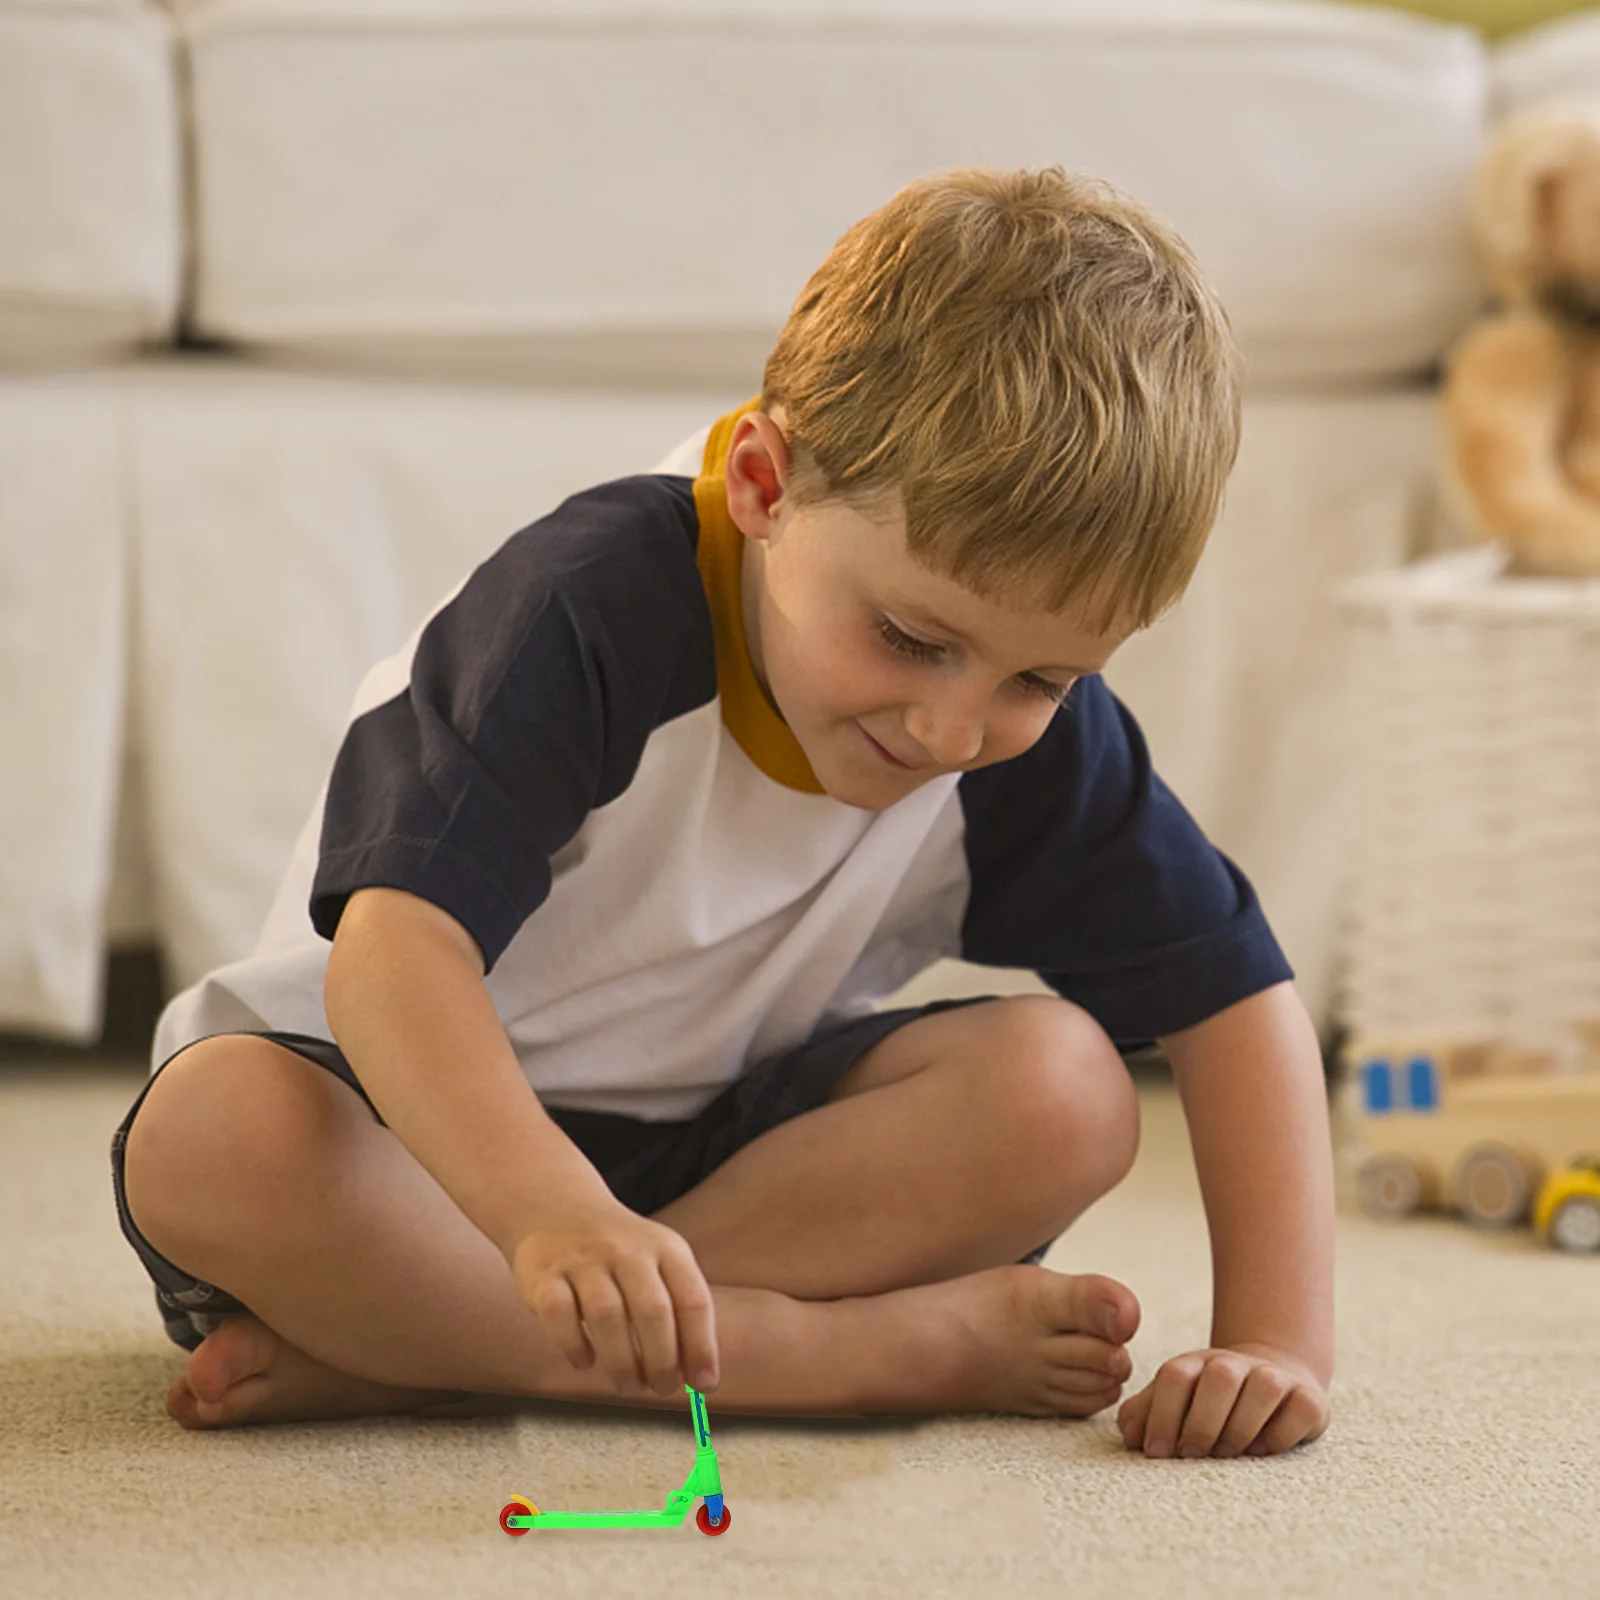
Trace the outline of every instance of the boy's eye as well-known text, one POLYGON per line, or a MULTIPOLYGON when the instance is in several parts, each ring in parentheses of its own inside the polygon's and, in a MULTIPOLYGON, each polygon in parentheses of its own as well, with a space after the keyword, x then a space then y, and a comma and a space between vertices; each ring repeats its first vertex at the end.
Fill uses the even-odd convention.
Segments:
MULTIPOLYGON (((918 638, 899 628, 888 617, 878 617, 877 629, 886 644, 898 653, 920 661, 935 661, 943 655, 943 647, 918 638)), ((1041 696, 1059 705, 1065 701, 1072 686, 1058 684, 1025 673, 1017 680, 1027 694, 1041 696)))
POLYGON ((886 617, 879 617, 878 622, 878 631, 886 643, 897 652, 917 660, 930 661, 938 659, 942 653, 941 647, 906 633, 886 617))
POLYGON ((1059 705, 1065 702, 1073 685, 1061 685, 1029 675, 1020 679, 1027 691, 1044 697, 1059 705))

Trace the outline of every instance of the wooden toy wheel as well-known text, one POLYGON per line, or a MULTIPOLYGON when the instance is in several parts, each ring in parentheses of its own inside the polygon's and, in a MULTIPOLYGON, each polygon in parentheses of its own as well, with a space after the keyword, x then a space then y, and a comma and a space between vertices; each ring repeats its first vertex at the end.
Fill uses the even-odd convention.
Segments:
POLYGON ((1470 1222, 1487 1227, 1510 1227, 1526 1220, 1534 1189, 1534 1180, 1521 1156, 1505 1145, 1484 1144, 1469 1150, 1463 1159, 1456 1175, 1456 1200, 1461 1211, 1470 1222))
POLYGON ((508 1524, 508 1517, 517 1516, 538 1515, 538 1508, 530 1501, 518 1496, 514 1496, 502 1509, 500 1516, 500 1525, 503 1531, 514 1537, 526 1534, 530 1529, 523 1527, 513 1527, 508 1524))
POLYGON ((1385 1155, 1368 1160, 1361 1168, 1358 1177, 1358 1191, 1361 1206, 1371 1216, 1388 1219, 1404 1218, 1415 1212, 1424 1199, 1424 1179, 1416 1164, 1403 1155, 1385 1155))
POLYGON ((731 1522, 731 1511, 724 1501, 720 1521, 714 1525, 711 1521, 708 1507, 703 1500, 696 1512, 696 1524, 702 1533, 711 1536, 718 1536, 726 1532, 731 1522))

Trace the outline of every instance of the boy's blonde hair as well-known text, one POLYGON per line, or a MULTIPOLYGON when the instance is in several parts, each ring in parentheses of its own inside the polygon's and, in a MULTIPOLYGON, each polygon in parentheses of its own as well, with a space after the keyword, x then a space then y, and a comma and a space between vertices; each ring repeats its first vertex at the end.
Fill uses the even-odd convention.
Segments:
POLYGON ((1224 311, 1181 238, 1111 186, 1051 167, 1037 171, 954 170, 915 181, 844 234, 797 299, 765 368, 761 409, 782 408, 795 462, 791 492, 800 504, 839 497, 868 509, 898 489, 906 517, 908 551, 923 564, 983 594, 1059 611, 1076 604, 1094 629, 1147 626, 1183 594, 1203 549, 1238 447, 1240 361, 1224 311))

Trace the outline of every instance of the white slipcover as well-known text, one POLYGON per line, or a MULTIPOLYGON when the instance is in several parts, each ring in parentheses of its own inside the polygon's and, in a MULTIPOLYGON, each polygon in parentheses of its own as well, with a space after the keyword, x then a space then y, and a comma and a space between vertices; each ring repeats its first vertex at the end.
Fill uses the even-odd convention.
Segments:
POLYGON ((108 377, 0 379, 0 840, 0 1026, 84 1038, 99 1025, 103 925, 124 698, 126 489, 118 390, 108 377))
POLYGON ((169 335, 175 323, 182 255, 179 136, 171 22, 161 7, 141 0, 0 0, 0 366, 84 360, 169 335))
POLYGON ((1280 0, 1075 0, 187 0, 197 141, 198 323, 213 334, 285 349, 621 375, 628 381, 730 380, 761 362, 787 306, 840 231, 920 172, 960 164, 1034 165, 1054 161, 1113 179, 1178 227, 1216 279, 1261 382, 1309 382, 1413 373, 1436 359, 1480 298, 1461 211, 1487 98, 1485 50, 1475 33, 1381 10, 1280 0))

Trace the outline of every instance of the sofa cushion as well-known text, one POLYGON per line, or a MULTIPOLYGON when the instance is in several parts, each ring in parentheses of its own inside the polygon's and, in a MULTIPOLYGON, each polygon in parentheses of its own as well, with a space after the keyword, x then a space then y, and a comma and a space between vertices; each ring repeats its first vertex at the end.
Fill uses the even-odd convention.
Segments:
POLYGON ((167 336, 176 316, 181 260, 179 146, 171 24, 162 8, 137 0, 0 0, 0 365, 74 359, 167 336))
POLYGON ((504 364, 525 370, 752 383, 788 305, 839 232, 914 175, 955 164, 1063 165, 1112 178, 1179 227, 1217 279, 1261 381, 1367 379, 1414 371, 1435 360, 1472 311, 1480 293, 1461 213, 1486 106, 1486 48, 1473 32, 1383 11, 1282 0, 1087 0, 385 0, 187 0, 197 143, 199 325, 220 337, 315 351, 504 364))

